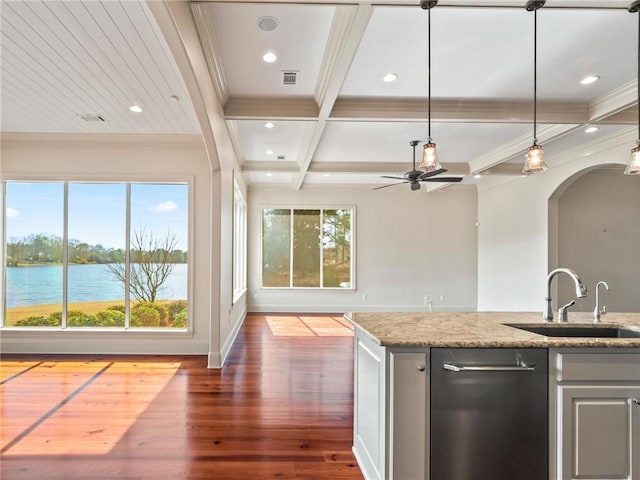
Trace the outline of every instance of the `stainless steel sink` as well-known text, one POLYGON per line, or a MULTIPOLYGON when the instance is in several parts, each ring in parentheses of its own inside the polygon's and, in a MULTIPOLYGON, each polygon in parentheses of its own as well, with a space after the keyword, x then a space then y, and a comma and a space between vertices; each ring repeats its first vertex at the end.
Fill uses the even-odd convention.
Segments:
POLYGON ((529 332, 552 337, 606 338, 640 338, 640 330, 618 326, 592 325, 565 325, 561 324, 549 325, 532 325, 508 324, 506 325, 529 332))

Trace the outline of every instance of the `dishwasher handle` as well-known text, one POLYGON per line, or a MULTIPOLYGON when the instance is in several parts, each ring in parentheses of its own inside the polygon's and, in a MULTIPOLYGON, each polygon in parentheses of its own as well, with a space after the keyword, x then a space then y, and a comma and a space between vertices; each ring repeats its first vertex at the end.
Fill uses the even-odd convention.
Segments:
POLYGON ((455 372, 477 371, 486 372, 522 371, 534 371, 536 366, 535 364, 528 365, 520 361, 518 365, 494 365, 462 366, 449 363, 443 363, 443 369, 455 372))

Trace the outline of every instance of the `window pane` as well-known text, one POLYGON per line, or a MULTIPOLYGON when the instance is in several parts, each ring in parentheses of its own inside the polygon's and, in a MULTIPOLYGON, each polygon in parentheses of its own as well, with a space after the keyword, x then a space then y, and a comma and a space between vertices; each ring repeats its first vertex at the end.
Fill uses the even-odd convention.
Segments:
POLYGON ((290 287, 290 227, 291 211, 288 209, 263 209, 263 251, 262 255, 263 261, 262 283, 264 287, 290 287))
POLYGON ((63 286, 62 254, 64 187, 62 183, 6 183, 6 244, 7 251, 5 326, 61 326, 61 319, 63 286))
POLYGON ((126 184, 70 183, 68 187, 68 250, 67 327, 125 327, 125 294, 123 270, 125 239, 126 213, 126 184))
POLYGON ((293 287, 320 287, 320 210, 294 210, 293 260, 293 287))
POLYGON ((131 327, 162 327, 187 328, 187 278, 188 220, 188 184, 131 184, 130 278, 131 310, 131 327))
POLYGON ((323 287, 334 287, 351 288, 351 210, 325 210, 323 217, 323 287))

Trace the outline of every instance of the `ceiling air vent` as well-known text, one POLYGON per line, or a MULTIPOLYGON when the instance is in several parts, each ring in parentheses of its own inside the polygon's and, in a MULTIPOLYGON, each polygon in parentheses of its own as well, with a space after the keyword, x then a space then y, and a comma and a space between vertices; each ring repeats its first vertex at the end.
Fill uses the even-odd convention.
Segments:
POLYGON ((98 114, 83 114, 79 116, 85 121, 90 122, 104 122, 106 121, 104 117, 102 115, 98 114))
POLYGON ((298 72, 296 71, 283 71, 283 85, 296 85, 297 83, 297 78, 298 72))
POLYGON ((283 155, 278 155, 277 158, 277 160, 285 160, 285 156, 283 155))

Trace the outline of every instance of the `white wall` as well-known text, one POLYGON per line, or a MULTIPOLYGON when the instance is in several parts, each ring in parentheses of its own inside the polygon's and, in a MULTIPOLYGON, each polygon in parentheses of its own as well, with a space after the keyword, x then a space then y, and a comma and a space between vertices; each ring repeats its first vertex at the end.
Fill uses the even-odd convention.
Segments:
POLYGON ((549 228, 549 221, 555 221, 554 205, 549 208, 549 200, 554 192, 578 172, 600 165, 626 162, 634 144, 633 133, 628 133, 593 146, 592 155, 585 156, 579 151, 552 159, 549 171, 523 178, 518 177, 508 180, 498 180, 480 186, 478 190, 478 217, 480 225, 478 232, 478 311, 542 311, 545 294, 545 280, 550 268, 554 268, 556 251, 554 227, 549 228))
MULTIPOLYGON (((575 180, 558 199, 558 259, 560 265, 565 265, 575 269, 589 290, 589 297, 577 299, 574 311, 593 311, 595 303, 595 284, 602 279, 608 283, 610 290, 601 289, 601 305, 606 305, 611 312, 640 312, 640 214, 640 176, 622 175, 624 167, 620 166, 615 172, 610 169, 596 169, 575 180)), ((564 304, 575 298, 575 290, 571 281, 559 282, 557 301, 564 304)))
POLYGON ((3 135, 1 148, 2 160, 1 178, 16 180, 54 179, 63 180, 117 180, 124 181, 192 178, 192 233, 191 256, 196 260, 192 263, 191 292, 191 313, 193 321, 193 331, 188 333, 114 332, 103 333, 70 331, 39 333, 35 331, 3 330, 1 342, 2 352, 35 353, 169 353, 206 354, 213 350, 219 353, 219 345, 210 345, 210 328, 220 320, 211 312, 215 289, 213 279, 219 270, 212 257, 212 231, 216 230, 213 224, 212 192, 217 188, 200 138, 196 136, 58 135, 3 135))
POLYGON ((474 187, 455 186, 427 194, 426 189, 413 192, 405 186, 373 192, 370 188, 340 186, 307 188, 297 191, 266 187, 250 188, 248 205, 249 287, 247 305, 248 311, 294 311, 299 312, 320 311, 325 312, 426 310, 424 295, 430 296, 434 310, 476 310, 477 272, 476 192, 474 187), (261 260, 261 208, 274 207, 356 207, 355 236, 356 290, 342 291, 293 290, 261 289, 259 284, 261 260))

